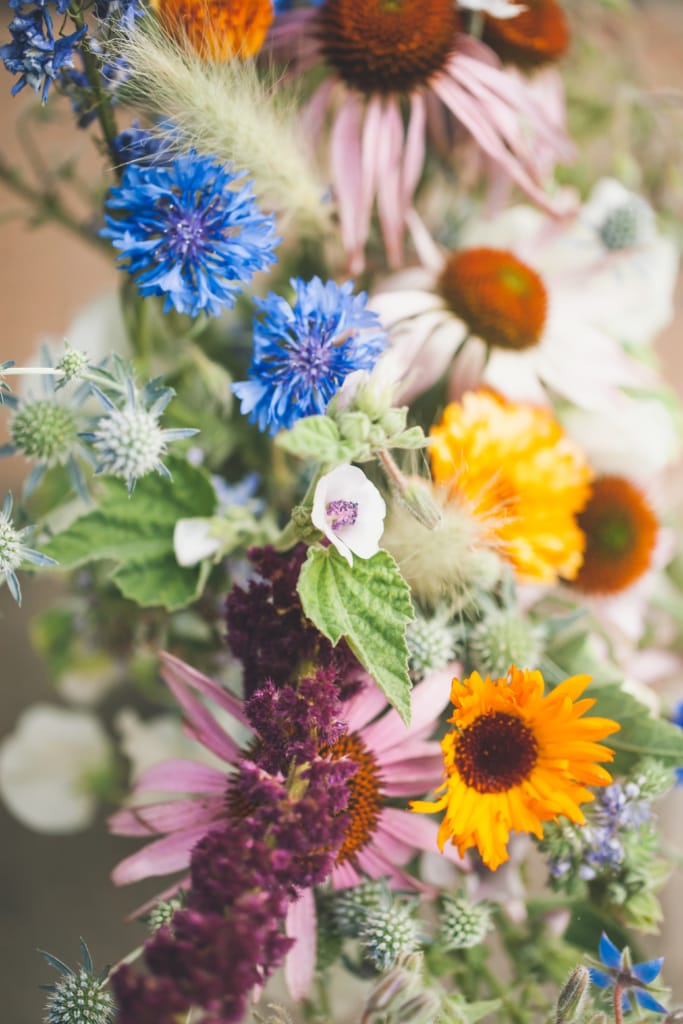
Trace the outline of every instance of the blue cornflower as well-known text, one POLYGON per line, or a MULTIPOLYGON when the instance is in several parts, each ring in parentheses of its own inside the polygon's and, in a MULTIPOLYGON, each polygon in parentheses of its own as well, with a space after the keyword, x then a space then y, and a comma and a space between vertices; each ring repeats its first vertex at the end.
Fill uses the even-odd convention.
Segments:
POLYGON ((106 204, 108 213, 102 235, 121 251, 119 259, 136 279, 141 295, 166 295, 164 311, 174 309, 195 316, 203 309, 214 316, 233 305, 242 285, 274 261, 273 249, 279 241, 275 233, 273 217, 264 215, 255 203, 250 183, 236 189, 235 184, 243 175, 234 173, 230 166, 220 164, 213 156, 202 156, 192 150, 166 166, 143 167, 133 164, 125 169, 120 187, 111 188, 106 204))
POLYGON ((13 38, 11 42, 0 47, 0 58, 9 72, 20 76, 10 92, 15 95, 28 85, 41 94, 42 104, 47 101, 50 84, 59 78, 64 70, 73 66, 74 47, 83 37, 88 29, 84 26, 70 34, 54 37, 52 20, 46 7, 39 7, 24 13, 17 14, 10 23, 9 28, 13 38))
POLYGON ((134 163, 145 166, 158 165, 168 165, 172 160, 172 156, 169 146, 169 140, 159 134, 140 127, 136 120, 131 127, 120 132, 115 139, 115 144, 119 165, 124 166, 134 163))
POLYGON ((667 1013, 666 1008, 659 1003, 646 989, 660 973, 664 957, 632 965, 628 946, 621 952, 613 943, 603 931, 599 945, 600 958, 606 971, 590 967, 591 981, 599 988, 619 987, 621 994, 621 1010, 628 1011, 632 1008, 628 992, 631 991, 637 1004, 644 1009, 657 1013, 667 1013))
POLYGON ((6 495, 0 514, 0 581, 6 580, 10 592, 17 604, 21 605, 21 589, 15 571, 24 562, 45 566, 57 564, 53 559, 25 545, 25 539, 33 528, 28 526, 18 531, 14 526, 12 520, 13 498, 11 492, 6 495))
POLYGON ((97 17, 102 20, 117 18, 121 24, 128 28, 133 27, 136 18, 141 17, 144 12, 143 8, 139 0, 96 0, 95 5, 95 12, 97 17))
POLYGON ((303 417, 324 413, 328 402, 338 390, 348 375, 354 371, 371 369, 388 342, 377 315, 366 309, 367 293, 353 294, 353 281, 339 286, 331 280, 324 285, 318 276, 309 281, 290 280, 297 296, 293 306, 272 292, 263 300, 255 299, 256 304, 265 315, 263 322, 254 322, 254 354, 247 381, 234 384, 233 391, 241 401, 241 411, 262 429, 274 434, 303 417))

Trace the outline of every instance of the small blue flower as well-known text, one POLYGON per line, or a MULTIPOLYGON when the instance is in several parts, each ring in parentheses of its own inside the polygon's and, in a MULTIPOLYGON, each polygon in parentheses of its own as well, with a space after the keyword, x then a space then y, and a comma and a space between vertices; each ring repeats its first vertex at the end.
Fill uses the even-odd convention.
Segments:
POLYGON ((268 429, 271 434, 290 427, 300 418, 324 413, 328 403, 350 373, 359 370, 371 370, 388 341, 376 314, 366 309, 367 294, 353 295, 353 282, 347 282, 341 286, 331 281, 324 284, 317 276, 310 281, 290 280, 297 296, 293 306, 272 292, 265 300, 256 299, 256 304, 265 315, 263 322, 254 322, 254 354, 247 381, 234 384, 233 391, 241 401, 241 411, 263 430, 268 429))
MULTIPOLYGON (((683 728, 683 701, 678 701, 675 707, 672 718, 672 722, 680 728, 683 728)), ((676 770, 676 785, 683 785, 683 767, 678 767, 676 770)))
MULTIPOLYGON (((120 132, 115 141, 115 146, 120 165, 124 166, 134 163, 145 166, 167 165, 173 161, 169 146, 169 141, 159 134, 140 127, 136 120, 131 127, 120 132)), ((164 126, 171 132, 170 126, 164 126)))
MULTIPOLYGON (((11 42, 0 47, 0 58, 9 72, 20 76, 10 92, 15 95, 28 85, 41 94, 42 103, 46 103, 51 83, 60 78, 64 70, 73 66, 74 48, 87 32, 85 26, 70 34, 54 37, 52 19, 46 7, 37 7, 27 13, 18 13, 11 22, 9 28, 13 38, 11 42)), ((62 13, 58 4, 57 11, 62 13)))
MULTIPOLYGON (((97 100, 85 70, 81 67, 65 70, 60 84, 62 90, 71 100, 73 112, 77 115, 77 126, 85 130, 98 116, 97 100)), ((112 57, 105 59, 100 43, 94 39, 90 39, 90 50, 100 58, 98 64, 100 89, 105 93, 113 106, 117 105, 120 86, 128 79, 131 70, 121 57, 112 57)))
POLYGON ((600 959, 606 970, 591 967, 590 971, 592 983, 602 989, 619 986, 622 992, 621 1003, 623 1011, 632 1010, 629 993, 633 994, 636 1003, 644 1009, 657 1013, 667 1013, 666 1008, 655 999, 646 989, 660 973, 663 961, 663 957, 638 964, 631 964, 628 948, 620 951, 603 931, 599 945, 600 959))
POLYGON ((71 4, 72 0, 9 0, 9 7, 14 10, 23 11, 27 7, 35 8, 36 7, 40 8, 47 12, 49 8, 53 7, 60 16, 66 13, 71 4))
POLYGON ((195 317, 202 309, 214 316, 233 305, 242 285, 250 281, 254 273, 264 269, 274 262, 273 249, 278 242, 273 217, 264 215, 255 203, 250 183, 236 189, 235 184, 242 176, 210 156, 202 156, 192 151, 166 166, 141 167, 134 164, 125 169, 120 187, 111 188, 107 202, 106 226, 101 232, 120 251, 119 260, 136 279, 141 295, 166 295, 165 312, 172 308, 195 317))
POLYGON ((121 24, 128 28, 132 28, 136 19, 142 16, 144 12, 143 8, 139 0, 96 0, 95 5, 95 12, 97 17, 101 20, 117 18, 121 24))

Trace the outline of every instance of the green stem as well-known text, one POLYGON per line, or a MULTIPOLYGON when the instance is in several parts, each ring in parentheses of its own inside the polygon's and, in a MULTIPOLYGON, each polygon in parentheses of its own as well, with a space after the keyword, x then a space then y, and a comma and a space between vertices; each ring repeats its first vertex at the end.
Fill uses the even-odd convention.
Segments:
MULTIPOLYGON (((97 57, 91 48, 87 36, 82 43, 81 50, 86 76, 94 97, 96 113, 108 152, 111 158, 114 171, 119 180, 122 174, 122 169, 116 143, 118 131, 110 98, 103 86, 97 57)), ((78 29, 85 25, 83 10, 72 6, 69 10, 69 15, 78 29)))
POLYGON ((6 163, 0 157, 0 181, 4 182, 13 192, 32 205, 41 218, 54 221, 60 224, 82 240, 103 250, 110 251, 109 243, 97 236, 89 225, 80 222, 62 203, 55 193, 34 188, 23 179, 20 172, 6 163))
MULTIPOLYGON (((500 998, 510 1017, 517 1024, 527 1024, 527 1016, 514 1000, 511 999, 508 993, 508 989, 503 985, 499 981, 490 969, 486 964, 481 964, 478 968, 493 994, 497 997, 500 998)), ((617 1024, 622 1024, 622 1022, 617 1022, 617 1024)))

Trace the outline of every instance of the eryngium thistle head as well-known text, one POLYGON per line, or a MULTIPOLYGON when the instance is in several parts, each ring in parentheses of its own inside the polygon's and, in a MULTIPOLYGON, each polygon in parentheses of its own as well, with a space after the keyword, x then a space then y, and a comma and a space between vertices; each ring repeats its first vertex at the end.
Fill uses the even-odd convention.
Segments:
POLYGON ((482 675, 490 675, 494 677, 504 677, 511 665, 523 668, 536 669, 543 652, 543 630, 523 617, 514 610, 500 609, 486 615, 472 630, 469 637, 468 652, 471 665, 482 675))
POLYGON ((155 933, 160 928, 165 925, 170 923, 176 911, 180 909, 184 906, 184 900, 182 890, 181 893, 167 900, 162 900, 157 903, 146 916, 145 921, 151 933, 155 933))
POLYGON ((87 353, 68 347, 56 366, 56 369, 61 371, 63 375, 62 380, 63 383, 82 377, 89 365, 89 361, 87 353))
POLYGON ((445 897, 440 921, 439 940, 443 948, 447 950, 470 948, 482 943, 491 926, 491 912, 489 906, 483 903, 472 903, 462 896, 455 897, 445 897))
POLYGON ((641 243, 652 221, 652 212, 646 203, 634 196, 619 205, 614 207, 608 212, 599 228, 599 236, 606 249, 613 251, 618 251, 631 248, 641 243))
POLYGON ((361 940, 364 956, 378 971, 388 971, 401 955, 415 951, 420 947, 418 925, 413 915, 413 908, 399 903, 394 903, 388 906, 379 908, 368 913, 361 934, 361 940))
POLYGON ((78 425, 75 417, 70 409, 50 399, 37 399, 20 405, 11 423, 10 429, 13 442, 17 449, 28 459, 37 461, 49 467, 66 463, 78 442, 78 425))
POLYGON ((55 986, 55 990, 49 995, 46 1010, 46 1024, 109 1024, 114 1021, 115 1005, 112 996, 97 978, 82 969, 77 973, 65 978, 55 986))
POLYGON ((98 976, 93 973, 93 963, 87 946, 81 939, 81 951, 83 966, 75 971, 51 954, 41 951, 41 955, 61 974, 60 981, 45 987, 49 993, 46 1008, 45 1024, 112 1024, 116 1014, 116 1006, 114 1000, 107 987, 108 981, 108 969, 98 976))
POLYGON ((390 899, 386 884, 382 881, 368 880, 356 886, 350 888, 335 891, 332 895, 329 907, 329 918, 337 934, 346 937, 357 937, 365 924, 368 914, 386 906, 390 899))
POLYGON ((419 681, 431 671, 440 669, 456 658, 461 657, 464 651, 464 637, 459 627, 453 625, 443 616, 436 615, 431 618, 427 618, 417 612, 415 619, 408 624, 406 635, 409 652, 409 666, 412 677, 419 681))
POLYGON ((97 452, 104 472, 127 480, 142 477, 159 467, 160 460, 166 449, 164 433, 156 417, 141 406, 114 409, 100 420, 94 433, 93 445, 97 452))

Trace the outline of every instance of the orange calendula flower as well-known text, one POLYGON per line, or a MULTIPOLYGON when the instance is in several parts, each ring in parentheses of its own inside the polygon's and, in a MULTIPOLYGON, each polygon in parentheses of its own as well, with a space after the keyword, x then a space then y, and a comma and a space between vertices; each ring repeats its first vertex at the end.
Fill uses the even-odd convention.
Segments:
POLYGON ((461 853, 476 845, 486 865, 493 871, 508 858, 507 845, 510 831, 527 832, 543 838, 543 823, 562 815, 581 825, 585 819, 579 805, 595 798, 586 786, 607 786, 611 781, 610 773, 597 762, 613 760, 613 751, 597 742, 621 728, 618 723, 601 717, 582 718, 595 703, 593 699, 579 699, 591 678, 585 675, 568 678, 544 696, 544 679, 539 671, 519 670, 512 666, 504 679, 483 678, 476 672, 463 681, 454 678, 450 698, 455 710, 448 722, 454 727, 441 741, 446 779, 436 794, 443 794, 435 801, 413 801, 410 808, 419 813, 446 812, 439 830, 438 844, 441 851, 449 839, 461 853))
POLYGON ((491 392, 479 391, 465 394, 461 402, 447 405, 440 424, 432 428, 430 450, 433 477, 436 483, 446 487, 451 498, 461 502, 480 523, 492 541, 512 564, 521 580, 553 583, 560 577, 573 580, 581 567, 585 540, 575 518, 588 501, 592 473, 582 453, 565 435, 561 427, 547 410, 528 404, 509 402, 491 392))
POLYGON ((223 62, 237 57, 245 59, 255 55, 261 48, 273 18, 273 0, 152 0, 152 6, 164 27, 170 34, 182 42, 186 42, 202 59, 223 62))

